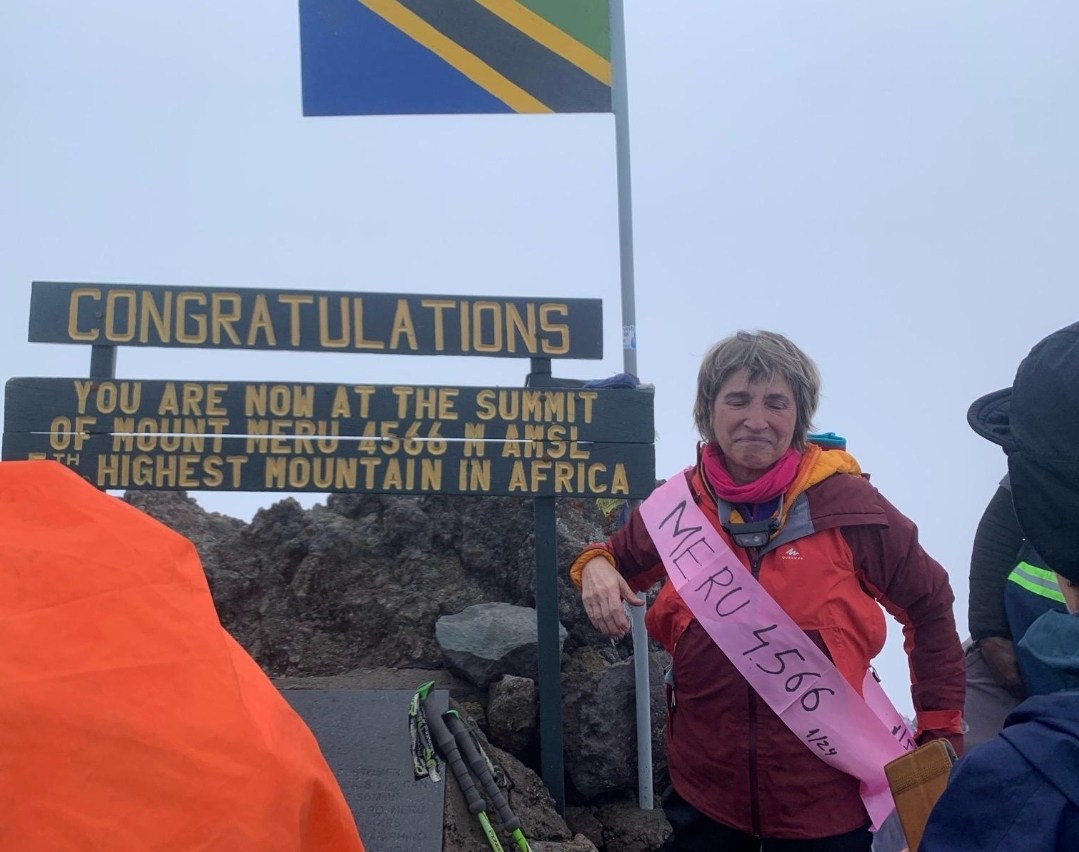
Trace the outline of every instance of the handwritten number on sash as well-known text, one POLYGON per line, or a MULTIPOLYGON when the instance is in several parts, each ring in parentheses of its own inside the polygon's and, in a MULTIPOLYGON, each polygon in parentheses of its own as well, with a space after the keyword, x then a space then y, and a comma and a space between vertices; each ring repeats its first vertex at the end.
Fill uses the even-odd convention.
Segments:
POLYGON ((770 643, 766 640, 761 638, 761 634, 777 629, 778 625, 773 624, 766 627, 756 629, 752 631, 754 635, 760 642, 760 644, 742 653, 742 656, 747 656, 758 650, 767 647, 770 643))
POLYGON ((818 749, 826 755, 833 756, 837 754, 836 749, 832 747, 826 735, 820 733, 820 729, 813 729, 806 736, 807 742, 815 744, 818 749))
POLYGON ((788 692, 795 692, 800 688, 805 677, 821 677, 820 673, 810 672, 802 672, 790 676, 785 683, 785 690, 788 692))
POLYGON ((807 712, 812 712, 818 709, 820 702, 820 692, 826 692, 834 696, 835 691, 827 687, 814 687, 802 695, 800 699, 802 708, 807 712), (812 696, 812 707, 806 702, 812 696))
POLYGON ((805 658, 798 649, 789 649, 772 655, 779 664, 779 668, 774 670, 764 667, 758 663, 757 668, 766 673, 776 675, 782 674, 785 670, 786 664, 782 657, 789 654, 793 654, 797 656, 800 661, 804 662, 805 658))

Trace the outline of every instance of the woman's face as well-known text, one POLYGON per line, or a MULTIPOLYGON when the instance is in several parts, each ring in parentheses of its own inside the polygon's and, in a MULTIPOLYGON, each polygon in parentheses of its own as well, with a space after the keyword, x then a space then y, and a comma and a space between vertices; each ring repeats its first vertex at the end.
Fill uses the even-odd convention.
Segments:
POLYGON ((762 475, 791 446, 797 417, 794 396, 787 381, 777 374, 767 381, 749 382, 744 368, 730 376, 720 388, 713 404, 712 425, 714 436, 725 457, 728 470, 735 481, 741 483, 752 481, 762 475))

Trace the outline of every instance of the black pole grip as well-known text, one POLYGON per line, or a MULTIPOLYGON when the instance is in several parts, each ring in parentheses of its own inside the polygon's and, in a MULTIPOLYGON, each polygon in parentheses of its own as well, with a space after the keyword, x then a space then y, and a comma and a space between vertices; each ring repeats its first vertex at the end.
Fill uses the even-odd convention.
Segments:
POLYGON ((473 816, 485 811, 486 804, 475 786, 459 750, 454 736, 447 727, 440 715, 429 702, 430 698, 425 698, 422 703, 425 716, 437 748, 451 768, 466 799, 469 811, 473 816))
POLYGON ((520 819, 513 813, 504 794, 492 777, 488 763, 477 747, 469 731, 461 719, 454 713, 447 713, 444 717, 447 727, 456 741, 457 745, 475 774, 479 778, 484 789, 494 805, 505 830, 511 833, 521 827, 520 819))

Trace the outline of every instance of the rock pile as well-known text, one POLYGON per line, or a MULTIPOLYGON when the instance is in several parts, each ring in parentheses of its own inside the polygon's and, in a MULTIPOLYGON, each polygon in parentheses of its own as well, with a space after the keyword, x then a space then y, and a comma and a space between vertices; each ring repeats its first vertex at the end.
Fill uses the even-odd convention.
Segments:
MULTIPOLYGON (((132 492, 124 499, 191 539, 199 552, 223 624, 271 676, 291 687, 374 686, 410 687, 430 678, 449 688, 455 705, 473 719, 507 772, 511 805, 521 818, 534 851, 652 852, 670 831, 660 811, 638 809, 634 687, 630 640, 613 643, 592 628, 563 569, 582 545, 604 537, 603 519, 591 501, 558 500, 559 602, 567 805, 565 820, 557 813, 538 776, 535 580, 532 504, 529 499, 432 496, 335 495, 307 511, 289 498, 259 512, 250 524, 206 511, 183 492, 132 492)), ((444 848, 461 852, 481 852, 489 847, 453 784, 447 797, 444 848)), ((653 648, 651 671, 654 788, 658 793, 667 785, 663 741, 663 652, 653 648)))

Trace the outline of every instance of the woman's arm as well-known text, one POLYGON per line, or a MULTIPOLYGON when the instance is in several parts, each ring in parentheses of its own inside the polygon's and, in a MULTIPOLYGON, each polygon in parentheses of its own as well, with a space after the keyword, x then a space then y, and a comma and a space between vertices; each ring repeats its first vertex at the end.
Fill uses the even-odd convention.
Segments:
POLYGON ((855 565, 869 591, 902 625, 911 670, 913 703, 922 740, 946 736, 959 754, 962 747, 961 725, 965 691, 965 672, 962 647, 956 629, 953 611, 954 597, 946 571, 919 545, 916 525, 878 494, 877 498, 886 518, 886 525, 857 525, 843 528, 844 537, 851 549, 855 565))

